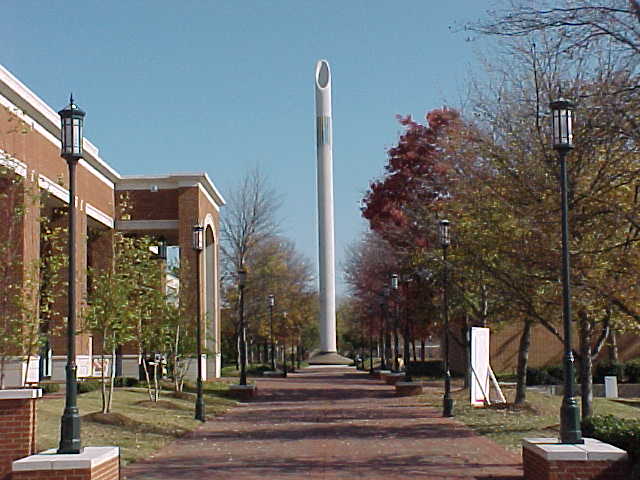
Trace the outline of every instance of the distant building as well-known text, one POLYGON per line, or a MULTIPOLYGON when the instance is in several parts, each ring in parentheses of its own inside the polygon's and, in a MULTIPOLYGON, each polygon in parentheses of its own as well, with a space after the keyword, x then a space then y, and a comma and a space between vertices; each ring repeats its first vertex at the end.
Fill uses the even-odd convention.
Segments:
MULTIPOLYGON (((205 226, 205 247, 200 257, 200 296, 192 295, 188 308, 195 313, 195 298, 199 298, 206 350, 210 353, 206 362, 205 377, 216 377, 220 375, 219 253, 219 212, 224 200, 206 173, 126 176, 121 175, 100 157, 98 148, 84 138, 84 159, 79 162, 76 205, 78 210, 78 264, 77 287, 80 304, 85 301, 88 283, 87 268, 107 265, 111 258, 112 233, 117 230, 132 234, 143 234, 165 239, 168 245, 179 247, 181 263, 195 265, 196 256, 192 246, 192 227, 196 222, 205 226), (129 220, 118 220, 117 215, 121 194, 126 194, 130 200, 131 208, 129 220)), ((24 180, 18 188, 0 176, 0 210, 6 213, 18 203, 26 201, 28 188, 49 192, 46 204, 39 207, 27 206, 15 229, 0 225, 0 242, 10 246, 11 259, 19 258, 23 267, 14 272, 15 282, 27 281, 26 266, 35 262, 46 249, 42 241, 39 218, 46 216, 55 224, 66 225, 66 217, 59 217, 58 212, 69 203, 67 163, 60 156, 60 116, 0 64, 0 165, 5 175, 18 175, 24 180)), ((45 377, 55 381, 64 381, 64 366, 66 362, 66 339, 64 327, 65 323, 66 296, 56 310, 60 313, 46 326, 48 343, 27 366, 24 359, 14 356, 5 367, 5 386, 21 385, 27 369, 29 382, 45 377)), ((77 335, 78 377, 94 376, 94 359, 99 352, 99 342, 86 333, 77 335)), ((119 361, 118 372, 126 376, 138 376, 138 353, 136 344, 123 347, 119 361)), ((179 279, 192 286, 196 269, 188 269, 189 278, 179 279)), ((168 278, 166 289, 177 289, 178 279, 168 278)))

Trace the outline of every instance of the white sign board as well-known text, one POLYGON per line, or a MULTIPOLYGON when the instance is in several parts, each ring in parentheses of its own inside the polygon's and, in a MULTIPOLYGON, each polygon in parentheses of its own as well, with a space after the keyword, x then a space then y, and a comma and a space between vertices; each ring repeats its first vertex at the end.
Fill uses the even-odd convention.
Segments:
POLYGON ((485 406, 485 399, 488 400, 490 384, 490 365, 489 361, 490 347, 490 332, 489 328, 475 327, 471 327, 471 366, 472 370, 471 375, 470 401, 473 406, 485 406))
POLYGON ((617 376, 604 376, 605 384, 605 398, 618 398, 618 391, 617 376))

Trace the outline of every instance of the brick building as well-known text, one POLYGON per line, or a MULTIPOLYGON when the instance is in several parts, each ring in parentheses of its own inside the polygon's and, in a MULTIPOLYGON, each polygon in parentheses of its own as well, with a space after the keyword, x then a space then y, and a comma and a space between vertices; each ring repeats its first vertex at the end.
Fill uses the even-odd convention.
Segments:
MULTIPOLYGON (((98 148, 84 138, 84 159, 79 162, 77 171, 78 261, 77 284, 79 303, 85 302, 87 289, 87 267, 99 267, 109 263, 113 232, 118 230, 131 234, 143 234, 166 239, 168 245, 179 248, 181 262, 195 265, 196 257, 192 246, 192 226, 197 222, 205 227, 205 247, 200 257, 200 295, 192 297, 199 298, 203 337, 208 354, 204 377, 220 376, 220 323, 218 289, 219 212, 224 200, 206 173, 174 174, 159 176, 122 176, 100 157, 98 148), (121 194, 126 194, 130 200, 130 217, 126 221, 118 220, 117 215, 121 194)), ((67 163, 60 156, 60 116, 0 64, 0 166, 4 170, 0 179, 0 209, 6 214, 18 201, 26 205, 19 220, 13 228, 0 225, 0 242, 11 249, 4 255, 18 265, 12 275, 28 289, 28 265, 34 264, 45 250, 39 219, 46 217, 54 224, 66 225, 66 218, 59 215, 69 203, 67 163), (45 202, 29 202, 30 191, 48 192, 45 202), (11 174, 21 178, 21 182, 13 184, 5 178, 11 174)), ((5 387, 21 385, 26 373, 30 382, 49 377, 54 381, 63 380, 66 352, 64 328, 51 328, 46 346, 28 364, 16 355, 5 366, 5 387)), ((76 346, 79 378, 93 376, 98 344, 88 333, 79 333, 76 346)), ((123 349, 118 366, 124 376, 138 376, 138 360, 136 345, 128 345, 123 349)), ((59 327, 65 324, 65 305, 55 309, 58 313, 51 321, 59 327)), ((190 285, 195 285, 194 278, 183 278, 190 285)), ((194 276, 196 269, 190 269, 185 275, 194 276)), ((196 312, 194 299, 188 307, 196 312)))

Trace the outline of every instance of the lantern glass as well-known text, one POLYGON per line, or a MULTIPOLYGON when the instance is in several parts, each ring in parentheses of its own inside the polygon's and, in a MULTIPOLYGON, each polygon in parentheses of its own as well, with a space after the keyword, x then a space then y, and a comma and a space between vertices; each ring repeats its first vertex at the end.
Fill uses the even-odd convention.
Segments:
POLYGON ((573 148, 573 112, 574 106, 570 101, 563 99, 551 102, 550 106, 552 115, 552 138, 554 149, 569 149, 573 148))
POLYGON ((439 240, 442 247, 446 247, 450 245, 451 241, 450 236, 450 223, 447 219, 439 221, 439 240))
POLYGON ((398 288, 398 275, 394 273, 391 277, 391 287, 393 290, 397 290, 398 288))
POLYGON ((158 246, 157 244, 158 253, 157 255, 158 259, 165 260, 167 259, 167 243, 163 236, 158 239, 158 246))
POLYGON ((268 303, 270 307, 273 307, 275 304, 275 296, 272 294, 268 296, 268 303))
POLYGON ((203 250, 203 233, 204 229, 202 225, 197 224, 193 226, 193 249, 197 251, 203 250))

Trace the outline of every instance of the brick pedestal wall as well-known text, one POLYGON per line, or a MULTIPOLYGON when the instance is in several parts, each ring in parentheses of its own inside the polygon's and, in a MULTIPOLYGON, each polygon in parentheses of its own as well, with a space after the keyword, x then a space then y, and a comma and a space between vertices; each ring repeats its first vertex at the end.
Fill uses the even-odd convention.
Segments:
POLYGON ((36 399, 42 396, 40 389, 23 389, 19 390, 6 390, 0 391, 0 480, 10 480, 12 461, 32 454, 36 451, 35 438, 36 416, 36 399))
POLYGON ((120 480, 120 470, 119 451, 118 447, 85 447, 81 454, 57 454, 54 449, 24 458, 14 462, 11 480, 120 480))
POLYGON ((523 443, 523 471, 525 480, 629 480, 630 474, 628 459, 624 451, 593 439, 585 439, 585 445, 565 445, 557 443, 542 444, 539 439, 526 439, 523 443))

